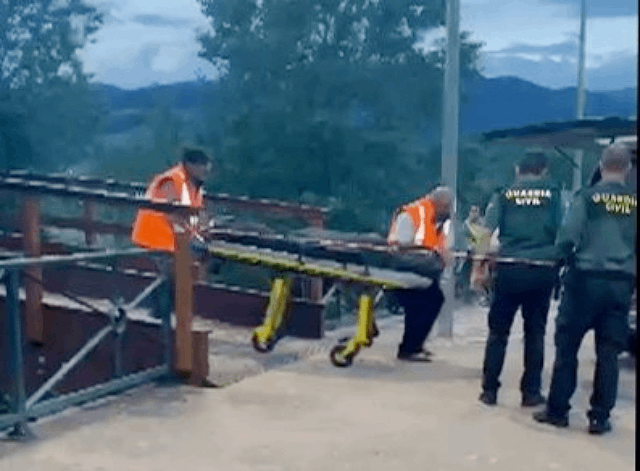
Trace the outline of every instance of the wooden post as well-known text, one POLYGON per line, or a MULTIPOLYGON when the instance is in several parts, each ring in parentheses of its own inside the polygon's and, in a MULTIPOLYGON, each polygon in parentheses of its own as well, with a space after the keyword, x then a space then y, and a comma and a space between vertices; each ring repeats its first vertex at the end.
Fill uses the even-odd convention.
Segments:
MULTIPOLYGON (((42 306, 43 291, 42 284, 42 268, 38 266, 31 266, 25 269, 26 276, 24 280, 26 294, 25 309, 25 314, 26 334, 29 341, 39 344, 43 343, 43 329, 42 306)), ((24 201, 23 214, 23 219, 24 249, 27 256, 32 257, 39 257, 41 254, 41 240, 40 231, 41 227, 39 202, 37 198, 33 196, 27 196, 24 201)))
POLYGON ((192 340, 192 336, 191 332, 193 312, 193 276, 192 267, 193 263, 189 247, 189 234, 184 232, 176 232, 177 246, 177 250, 175 254, 175 297, 176 331, 175 343, 176 347, 175 356, 175 363, 174 367, 177 373, 183 376, 190 376, 193 367, 192 340))
MULTIPOLYGON (((309 300, 316 302, 320 302, 323 298, 323 279, 315 277, 310 279, 309 300)), ((324 229, 324 218, 321 216, 310 220, 311 226, 320 229, 324 229)))
POLYGON ((196 386, 203 386, 207 384, 207 378, 209 374, 209 331, 203 330, 194 330, 191 334, 193 345, 193 351, 192 356, 193 360, 192 369, 189 379, 189 384, 196 386))
POLYGON ((93 247, 96 243, 96 235, 93 229, 93 222, 95 219, 96 212, 95 203, 92 201, 84 201, 84 222, 85 242, 88 247, 93 247))

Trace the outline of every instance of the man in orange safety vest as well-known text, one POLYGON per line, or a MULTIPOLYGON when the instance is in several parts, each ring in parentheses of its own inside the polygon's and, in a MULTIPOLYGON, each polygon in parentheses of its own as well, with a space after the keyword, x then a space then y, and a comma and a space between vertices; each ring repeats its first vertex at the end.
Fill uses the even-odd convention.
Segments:
MULTIPOLYGON (((388 238, 388 245, 399 247, 423 248, 435 254, 439 259, 441 269, 449 262, 450 257, 446 245, 445 223, 450 217, 453 195, 450 189, 442 186, 435 189, 425 196, 400 208, 393 219, 388 238)), ((431 353, 422 347, 439 314, 444 302, 444 295, 439 285, 439 280, 436 276, 428 287, 415 287, 408 289, 395 290, 392 294, 405 311, 405 325, 403 338, 398 350, 397 359, 409 361, 430 361, 431 353)))
POLYGON ((209 157, 201 149, 185 148, 182 154, 182 162, 154 178, 147 190, 146 197, 154 201, 171 202, 176 202, 203 210, 198 215, 192 215, 187 218, 170 215, 155 210, 143 209, 139 210, 133 228, 131 236, 133 243, 141 247, 174 253, 176 249, 176 232, 189 232, 191 236, 191 249, 197 254, 201 254, 205 248, 201 232, 203 228, 204 212, 203 184, 210 172, 211 166, 209 157))

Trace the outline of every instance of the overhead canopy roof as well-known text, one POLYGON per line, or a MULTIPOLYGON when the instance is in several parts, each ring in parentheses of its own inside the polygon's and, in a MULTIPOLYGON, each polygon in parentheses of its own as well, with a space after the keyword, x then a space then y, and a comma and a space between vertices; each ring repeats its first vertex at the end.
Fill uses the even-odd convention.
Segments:
POLYGON ((637 149, 637 118, 629 119, 612 117, 601 119, 588 119, 559 122, 551 122, 514 128, 491 131, 483 134, 484 141, 489 143, 518 145, 523 146, 551 148, 563 148, 589 150, 600 150, 615 139, 633 147, 637 149))

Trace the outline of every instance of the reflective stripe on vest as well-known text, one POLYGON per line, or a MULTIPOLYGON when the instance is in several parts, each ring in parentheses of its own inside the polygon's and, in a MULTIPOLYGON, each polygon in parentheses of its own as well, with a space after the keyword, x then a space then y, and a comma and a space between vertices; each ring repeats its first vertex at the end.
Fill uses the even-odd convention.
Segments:
MULTIPOLYGON (((182 185, 181 198, 181 204, 185 205, 192 206, 192 203, 186 178, 182 185)), ((189 220, 189 224, 192 228, 196 228, 199 223, 199 215, 190 215, 189 220)), ((201 188, 198 192, 198 197, 202 193, 201 188)))
POLYGON ((426 231, 426 212, 424 206, 421 204, 419 204, 418 207, 420 222, 418 229, 415 234, 414 241, 415 245, 423 245, 424 240, 426 231))

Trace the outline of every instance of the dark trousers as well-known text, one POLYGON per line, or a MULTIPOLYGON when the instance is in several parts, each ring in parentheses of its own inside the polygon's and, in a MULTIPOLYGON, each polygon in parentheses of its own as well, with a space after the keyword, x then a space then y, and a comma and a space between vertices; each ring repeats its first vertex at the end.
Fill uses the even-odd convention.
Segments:
POLYGON ((498 267, 497 270, 494 295, 488 315, 489 334, 486 345, 483 369, 483 389, 487 391, 496 391, 501 385, 499 379, 503 366, 511 327, 517 310, 521 307, 524 323, 524 370, 519 387, 523 394, 535 396, 540 393, 542 372, 544 360, 544 340, 551 295, 558 272, 554 269, 538 267, 498 267))
POLYGON ((464 259, 456 268, 456 297, 462 297, 466 303, 471 300, 471 288, 470 283, 471 279, 471 275, 473 267, 473 261, 469 259, 464 259))
POLYGON ((559 417, 566 416, 570 408, 569 401, 576 388, 578 362, 577 357, 583 337, 591 329, 595 330, 596 362, 592 394, 590 399, 591 409, 588 415, 593 418, 607 419, 616 402, 619 370, 618 365, 618 355, 626 349, 629 333, 628 317, 634 281, 630 278, 616 278, 582 272, 574 269, 568 272, 563 284, 564 288, 556 324, 555 342, 556 352, 548 404, 549 414, 559 417))
POLYGON ((422 351, 423 345, 431 330, 438 316, 444 302, 444 297, 437 280, 430 287, 425 289, 413 289, 395 290, 393 293, 397 303, 402 306, 405 312, 405 323, 403 339, 399 347, 399 352, 409 354, 416 353, 422 351))

